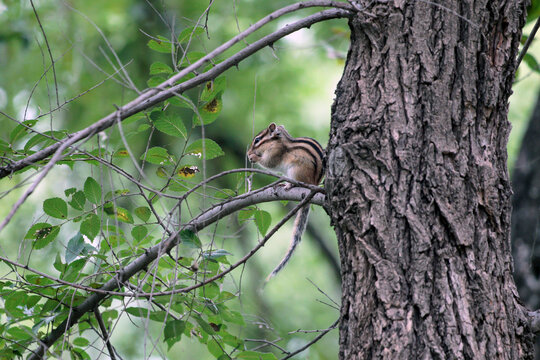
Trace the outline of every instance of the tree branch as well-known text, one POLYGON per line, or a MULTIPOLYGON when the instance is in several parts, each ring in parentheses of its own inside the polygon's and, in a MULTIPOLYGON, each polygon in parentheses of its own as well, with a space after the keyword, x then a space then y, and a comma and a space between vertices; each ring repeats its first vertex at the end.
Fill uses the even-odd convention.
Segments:
POLYGON ((339 321, 339 317, 330 327, 324 330, 316 337, 311 341, 305 345, 295 351, 280 359, 281 360, 285 360, 291 358, 296 355, 307 349, 309 347, 318 341, 330 331, 334 329, 338 325, 339 321))
POLYGON ((528 50, 536 34, 536 33, 540 27, 540 17, 539 17, 536 22, 523 47, 517 59, 515 67, 516 71, 524 57, 528 50))
POLYGON ((86 313, 95 309, 106 296, 111 295, 146 297, 161 295, 168 295, 183 292, 188 292, 214 281, 222 277, 245 262, 266 243, 279 227, 295 214, 299 208, 310 202, 321 205, 324 201, 323 189, 309 191, 305 189, 295 188, 288 190, 280 188, 271 188, 262 192, 245 194, 216 205, 210 208, 192 220, 186 225, 158 244, 150 248, 142 255, 121 270, 99 289, 93 289, 94 293, 88 297, 85 301, 73 309, 69 317, 54 329, 41 343, 36 352, 28 359, 38 359, 42 357, 47 349, 68 330, 86 313), (157 294, 151 293, 124 293, 113 291, 131 277, 146 267, 160 256, 170 251, 179 241, 178 236, 181 230, 199 231, 216 221, 247 206, 277 200, 303 200, 280 221, 252 250, 236 263, 220 273, 200 283, 184 288, 157 294))
POLYGON ((23 159, 0 168, 0 179, 46 158, 56 152, 58 148, 68 141, 74 143, 108 128, 114 125, 116 121, 121 120, 147 109, 171 97, 184 92, 214 78, 259 50, 298 30, 312 25, 318 22, 336 18, 343 18, 352 15, 353 8, 346 3, 330 1, 313 1, 291 5, 272 13, 221 46, 158 86, 147 91, 129 103, 84 129, 69 135, 66 139, 62 140, 23 159), (246 47, 224 61, 218 64, 210 70, 180 84, 173 84, 189 73, 208 63, 212 59, 255 31, 265 24, 287 13, 301 9, 315 6, 322 6, 344 8, 338 9, 324 10, 287 25, 281 29, 262 38, 246 47))
POLYGON ((532 312, 530 312, 528 313, 529 317, 531 331, 535 334, 539 334, 540 332, 540 309, 532 312))
POLYGON ((105 343, 108 349, 111 360, 116 360, 115 351, 111 343, 110 342, 110 336, 109 336, 102 317, 98 307, 97 306, 94 310, 94 314, 95 316, 101 331, 103 340, 105 343))

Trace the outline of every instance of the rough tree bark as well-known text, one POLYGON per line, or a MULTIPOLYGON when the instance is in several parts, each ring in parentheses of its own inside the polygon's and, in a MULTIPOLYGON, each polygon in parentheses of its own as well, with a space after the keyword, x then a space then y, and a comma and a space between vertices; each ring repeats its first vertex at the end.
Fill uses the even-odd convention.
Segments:
MULTIPOLYGON (((540 307, 540 242, 538 238, 540 234, 540 220, 539 216, 540 202, 540 168, 539 164, 540 154, 540 106, 540 95, 524 136, 519 155, 513 170, 512 181, 512 187, 514 191, 511 232, 515 271, 514 276, 519 293, 524 303, 531 309, 536 309, 540 307)), ((536 360, 540 360, 540 337, 537 337, 535 345, 536 360)))
POLYGON ((512 261, 509 236, 511 191, 506 165, 506 144, 510 127, 506 117, 521 29, 524 23, 526 1, 455 0, 442 2, 395 0, 388 2, 361 1, 356 5, 367 9, 350 20, 351 44, 343 77, 338 85, 333 108, 326 181, 329 211, 338 236, 343 281, 340 332, 340 359, 520 359, 532 357, 532 337, 512 279, 512 261))

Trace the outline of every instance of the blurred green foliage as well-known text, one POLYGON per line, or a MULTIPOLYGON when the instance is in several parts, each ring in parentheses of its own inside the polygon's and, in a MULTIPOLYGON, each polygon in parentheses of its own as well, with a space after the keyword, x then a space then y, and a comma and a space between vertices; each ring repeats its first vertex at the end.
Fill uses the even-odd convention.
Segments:
MULTIPOLYGON (((202 2, 74 1, 69 3, 41 0, 34 3, 47 38, 43 36, 30 2, 0 2, 0 25, 0 49, 0 74, 0 111, 12 117, 0 116, 5 132, 0 137, 10 149, 12 158, 21 158, 55 141, 46 137, 34 136, 15 121, 29 120, 32 128, 58 139, 92 124, 138 95, 123 85, 127 71, 134 86, 141 91, 162 81, 177 67, 198 58, 288 1, 265 2, 243 1, 213 3, 208 16, 200 16, 209 4, 202 2), (184 60, 172 57, 167 43, 158 39, 180 39, 185 44, 187 30, 197 25, 184 60), (48 46, 55 61, 52 69, 48 46)), ((94 156, 102 156, 137 178, 130 154, 142 163, 150 182, 180 193, 191 185, 170 180, 177 159, 185 159, 175 171, 190 184, 223 170, 246 167, 245 151, 254 133, 272 121, 282 124, 295 136, 309 136, 326 143, 333 91, 341 73, 349 36, 345 20, 316 25, 297 33, 252 56, 224 74, 222 82, 216 81, 213 94, 203 87, 186 92, 187 102, 156 107, 145 116, 135 116, 114 127, 88 141, 82 148, 94 156), (199 123, 204 123, 206 161, 185 155, 202 151, 196 139, 204 135, 199 123), (190 110, 190 102, 196 105, 199 115, 190 110)), ((124 358, 145 358, 155 354, 176 359, 188 353, 192 359, 218 359, 222 345, 230 352, 239 339, 283 339, 277 343, 291 352, 316 336, 290 330, 327 328, 340 314, 308 279, 338 302, 340 285, 328 262, 311 241, 305 241, 286 269, 262 291, 263 280, 282 257, 288 244, 292 225, 279 230, 271 242, 242 268, 229 275, 217 289, 208 286, 189 297, 179 295, 163 300, 177 315, 190 308, 200 315, 184 320, 164 319, 156 309, 149 314, 143 301, 123 305, 119 298, 102 305, 104 322, 113 327, 111 342, 124 358), (200 299, 226 297, 226 302, 214 301, 224 313, 233 314, 218 319, 200 299)), ((134 186, 86 155, 73 154, 53 170, 2 233, 0 244, 4 256, 68 281, 81 281, 81 276, 93 277, 96 270, 114 271, 110 257, 112 248, 125 261, 162 238, 150 209, 134 197, 134 186), (108 239, 98 246, 95 239, 108 239)), ((208 252, 206 270, 215 273, 220 263, 234 262, 254 247, 271 220, 273 226, 287 209, 279 204, 268 204, 250 215, 255 220, 244 223, 231 219, 203 232, 192 242, 185 240, 181 250, 193 255, 212 241, 221 253, 208 252)), ((48 324, 58 325, 68 312, 58 312, 53 300, 35 303, 27 284, 12 295, 1 317, 3 321, 16 315, 25 316, 21 303, 34 314, 0 329, 8 339, 31 340, 33 334, 42 335, 48 324)), ((88 316, 69 345, 62 348, 77 357, 95 357, 102 345, 89 327, 98 327, 93 316, 88 316)), ((0 188, 5 204, 13 204, 33 178, 29 170, 0 181, 0 188)), ((332 359, 337 352, 337 330, 295 358, 332 359)), ((296 13, 272 23, 219 57, 220 61, 252 41, 301 16, 296 13)), ((250 358, 250 353, 241 354, 242 347, 281 355, 278 349, 255 341, 242 341, 234 356, 250 358)), ((245 191, 242 177, 230 176, 214 184, 230 195, 237 189, 245 191)), ((210 203, 202 197, 181 212, 185 222, 210 203)), ((1 265, 3 295, 17 287, 5 279, 15 279, 11 266, 1 265)), ((338 256, 335 236, 328 225, 316 228, 338 256)), ((71 297, 74 305, 83 300, 82 293, 62 288, 62 300, 71 297)), ((327 225, 329 220, 320 208, 312 212, 313 223, 327 225)), ((163 281, 171 276, 171 261, 159 261, 163 281)), ((272 180, 260 174, 254 178, 255 189, 272 180)), ((173 202, 162 199, 154 205, 158 208, 173 208, 173 202)), ((197 259, 187 256, 179 264, 189 269, 197 259)), ((107 278, 99 275, 85 285, 98 286, 107 278)), ((10 205, 0 209, 2 219, 10 211, 10 205)), ((313 13, 317 9, 308 9, 299 14, 313 13)), ((216 191, 206 188, 207 197, 216 191)))

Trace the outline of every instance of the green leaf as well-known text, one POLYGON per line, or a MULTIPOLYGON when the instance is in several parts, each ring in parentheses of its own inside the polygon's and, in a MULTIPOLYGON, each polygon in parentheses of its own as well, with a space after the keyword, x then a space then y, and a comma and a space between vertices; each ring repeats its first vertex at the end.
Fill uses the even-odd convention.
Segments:
POLYGON ((254 207, 249 207, 251 208, 245 208, 239 211, 237 215, 239 224, 240 223, 242 223, 252 218, 252 217, 256 210, 254 207))
POLYGON ((196 108, 194 104, 190 102, 186 99, 179 96, 173 96, 175 97, 171 97, 168 101, 171 105, 178 107, 185 108, 193 110, 196 108))
POLYGON ((263 236, 266 235, 268 229, 271 223, 271 215, 267 211, 261 210, 256 210, 254 214, 255 219, 255 223, 259 231, 263 236))
POLYGON ((204 28, 200 27, 190 27, 183 30, 178 37, 178 42, 180 43, 184 43, 189 41, 189 40, 194 38, 204 33, 204 28))
POLYGON ((54 198, 46 199, 43 204, 43 209, 46 214, 52 217, 62 219, 66 219, 67 217, 68 211, 66 202, 60 198, 56 197, 54 198))
POLYGON ((147 308, 137 307, 130 307, 126 309, 126 311, 127 313, 137 317, 147 318, 149 310, 147 308))
POLYGON ((165 112, 157 110, 158 111, 153 111, 150 115, 151 119, 158 130, 166 134, 173 136, 186 138, 187 132, 185 127, 182 121, 178 115, 174 114, 166 114, 165 112))
POLYGON ((10 143, 13 144, 18 140, 23 137, 29 132, 28 127, 33 127, 37 122, 37 120, 28 120, 24 121, 15 127, 10 134, 10 143))
POLYGON ((167 65, 161 62, 155 62, 151 64, 150 69, 150 75, 163 74, 161 73, 170 74, 173 72, 171 68, 167 65))
POLYGON ((11 153, 12 151, 12 149, 10 147, 9 143, 8 143, 5 141, 0 139, 0 153, 11 153))
POLYGON ((227 199, 233 197, 237 195, 235 191, 231 189, 222 188, 224 189, 220 189, 214 193, 214 198, 219 199, 227 199))
POLYGON ((199 139, 191 144, 186 148, 185 155, 194 155, 199 157, 203 157, 203 144, 204 146, 206 160, 214 159, 225 154, 217 143, 210 139, 199 139))
POLYGON ((150 218, 151 213, 150 208, 142 206, 144 207, 139 207, 134 210, 135 215, 140 219, 145 222, 150 218))
POLYGON ((161 76, 153 76, 147 81, 147 85, 152 88, 159 86, 162 83, 167 80, 165 77, 161 76))
POLYGON ((537 61, 534 56, 528 53, 524 55, 523 60, 533 71, 540 73, 540 67, 537 61))
POLYGON ((195 233, 189 230, 181 230, 180 235, 181 243, 186 246, 193 248, 201 248, 202 246, 200 239, 199 239, 195 233))
POLYGON ((220 97, 216 97, 199 108, 199 115, 194 114, 193 122, 194 126, 200 126, 202 119, 202 124, 207 125, 213 123, 218 117, 222 109, 222 101, 220 97))
POLYGON ((85 235, 90 239, 88 240, 93 240, 99 233, 100 232, 101 222, 99 218, 96 214, 89 214, 83 222, 81 223, 80 228, 80 232, 85 235))
POLYGON ((152 39, 147 44, 148 47, 153 50, 162 53, 170 53, 174 50, 174 46, 169 39, 166 38, 158 35, 156 40, 152 39))
POLYGON ((101 198, 102 194, 101 187, 97 181, 91 177, 88 177, 85 182, 84 185, 84 193, 89 202, 90 202, 97 205, 101 204, 101 198))
POLYGON ((213 335, 215 334, 215 332, 208 322, 207 322, 201 317, 199 315, 193 314, 192 316, 197 322, 202 330, 208 334, 213 335))
POLYGON ((206 55, 205 53, 197 51, 192 51, 194 52, 190 52, 184 57, 183 57, 179 60, 178 67, 186 67, 194 63, 206 55))
POLYGON ((124 148, 120 148, 115 152, 113 156, 117 158, 125 158, 129 157, 129 152, 124 148))
POLYGON ((65 256, 65 260, 66 264, 69 264, 81 254, 85 247, 85 242, 83 237, 81 233, 79 231, 77 234, 70 239, 67 245, 65 256))
POLYGON ((73 340, 73 344, 76 346, 81 347, 85 347, 89 345, 89 340, 86 340, 88 339, 82 337, 78 337, 73 340))
POLYGON ((223 351, 222 349, 222 345, 221 347, 218 342, 214 339, 210 339, 207 344, 208 351, 215 357, 218 358, 225 353, 223 351))
POLYGON ((222 94, 225 89, 227 84, 225 76, 222 76, 206 83, 201 94, 200 99, 203 102, 207 102, 213 99, 218 95, 222 94))
POLYGON ((65 137, 65 133, 60 131, 47 131, 42 134, 37 134, 28 140, 24 146, 24 150, 27 152, 28 151, 35 146, 43 143, 42 148, 48 146, 55 142, 55 140, 49 137, 53 137, 57 139, 61 139, 65 137))
POLYGON ((120 207, 113 207, 109 206, 104 209, 107 214, 115 216, 117 220, 127 223, 132 224, 134 223, 133 217, 127 209, 120 207))
POLYGON ((219 286, 215 283, 212 282, 200 288, 199 289, 199 296, 211 299, 215 298, 219 295, 220 291, 219 286))
POLYGON ((135 240, 140 241, 144 238, 145 238, 148 232, 147 228, 146 227, 142 225, 137 225, 139 226, 136 226, 132 229, 131 234, 135 240))
POLYGON ((186 327, 185 321, 179 320, 171 320, 166 323, 164 330, 164 341, 168 341, 167 342, 169 349, 170 349, 172 345, 180 340, 182 334, 186 327))
POLYGON ((150 163, 160 165, 170 165, 174 164, 174 157, 168 153, 166 149, 161 147, 156 146, 149 149, 147 153, 142 155, 140 159, 145 160, 150 163))
POLYGON ((52 242, 58 235, 60 230, 60 226, 54 226, 51 228, 42 229, 42 233, 48 231, 48 234, 45 236, 37 237, 36 240, 33 245, 34 249, 38 250, 43 248, 52 242))
POLYGON ((79 190, 73 194, 72 199, 69 203, 71 206, 77 210, 83 210, 86 202, 86 198, 84 192, 79 190))

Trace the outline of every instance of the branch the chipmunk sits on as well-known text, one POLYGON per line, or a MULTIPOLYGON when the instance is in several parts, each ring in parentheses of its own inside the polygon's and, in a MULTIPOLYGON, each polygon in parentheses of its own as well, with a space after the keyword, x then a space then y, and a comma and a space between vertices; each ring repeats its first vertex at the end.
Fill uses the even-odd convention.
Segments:
MULTIPOLYGON (((287 132, 284 126, 271 123, 268 127, 257 134, 253 139, 247 154, 250 161, 270 170, 277 171, 295 180, 309 184, 318 185, 322 179, 324 166, 324 148, 315 140, 308 137, 302 137, 294 138, 287 132)), ((300 241, 307 224, 310 208, 308 204, 301 208, 296 216, 291 243, 285 256, 277 266, 266 279, 266 283, 281 270, 287 264, 300 241)), ((292 188, 292 183, 285 184, 285 189, 292 188)))

